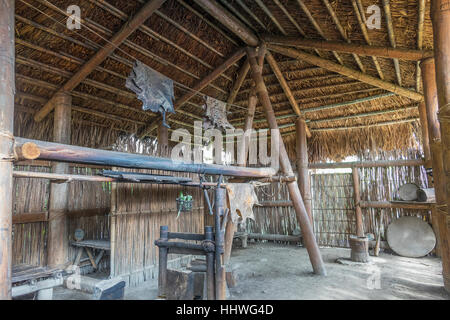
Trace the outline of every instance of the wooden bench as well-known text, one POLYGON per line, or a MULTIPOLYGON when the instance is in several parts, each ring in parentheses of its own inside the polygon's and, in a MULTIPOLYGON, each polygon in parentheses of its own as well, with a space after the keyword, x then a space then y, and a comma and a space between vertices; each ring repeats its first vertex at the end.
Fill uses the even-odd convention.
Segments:
POLYGON ((53 288, 63 284, 63 270, 57 268, 43 267, 23 264, 13 266, 12 271, 12 297, 17 297, 32 293, 37 292, 37 300, 51 300, 53 296, 53 288))
POLYGON ((94 269, 98 269, 98 265, 100 261, 106 252, 111 250, 110 240, 83 240, 81 241, 75 241, 71 242, 72 246, 78 247, 77 255, 73 264, 77 267, 80 263, 83 251, 85 251, 91 264, 94 269), (97 257, 94 257, 92 250, 93 248, 99 250, 97 257))

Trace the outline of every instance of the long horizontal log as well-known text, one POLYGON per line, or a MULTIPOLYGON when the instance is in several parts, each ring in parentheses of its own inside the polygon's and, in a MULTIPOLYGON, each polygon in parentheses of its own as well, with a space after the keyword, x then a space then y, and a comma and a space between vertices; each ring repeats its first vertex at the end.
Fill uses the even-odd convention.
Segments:
POLYGON ((113 182, 117 180, 114 178, 99 176, 85 175, 63 174, 50 173, 42 172, 20 171, 14 171, 12 175, 16 178, 39 178, 65 182, 76 181, 102 182, 113 182))
POLYGON ((366 56, 374 56, 386 58, 393 58, 407 60, 418 61, 429 57, 433 57, 434 53, 430 50, 422 50, 398 48, 378 46, 366 45, 334 41, 328 41, 314 40, 296 37, 270 36, 265 36, 264 39, 267 43, 282 45, 292 46, 309 49, 316 49, 328 51, 335 51, 345 53, 356 54, 366 56))
POLYGON ((274 234, 265 234, 249 233, 248 236, 249 239, 263 240, 274 241, 298 242, 302 241, 301 240, 301 236, 284 235, 274 234))
POLYGON ((293 205, 292 201, 262 201, 264 202, 260 202, 257 206, 262 207, 292 207, 293 205))
POLYGON ((310 163, 308 167, 311 169, 326 169, 347 168, 351 168, 355 167, 360 168, 381 167, 402 166, 424 166, 424 160, 420 159, 411 159, 409 160, 391 160, 375 161, 353 162, 348 162, 326 163, 310 163))
POLYGON ((15 146, 17 147, 29 142, 36 144, 40 151, 39 160, 45 160, 99 165, 123 167, 128 168, 162 170, 180 172, 185 172, 214 175, 219 174, 228 176, 249 177, 269 177, 275 175, 277 171, 272 168, 254 168, 230 166, 188 162, 174 161, 168 158, 162 158, 136 154, 94 149, 69 145, 15 137, 15 146))
POLYGON ((414 91, 412 91, 394 84, 387 82, 344 66, 325 59, 320 58, 310 54, 294 49, 268 44, 268 48, 273 51, 284 55, 304 61, 323 68, 349 77, 374 86, 414 100, 421 101, 423 100, 423 95, 414 91))
POLYGON ((432 204, 428 203, 402 203, 398 202, 378 201, 361 201, 360 204, 361 208, 393 208, 408 209, 427 210, 431 210, 432 206, 432 204))

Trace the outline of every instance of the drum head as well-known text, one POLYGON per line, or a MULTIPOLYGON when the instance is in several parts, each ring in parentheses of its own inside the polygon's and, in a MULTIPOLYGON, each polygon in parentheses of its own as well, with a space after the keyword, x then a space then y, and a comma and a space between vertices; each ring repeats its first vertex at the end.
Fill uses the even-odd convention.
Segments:
POLYGON ((423 257, 432 251, 436 244, 436 238, 434 232, 431 227, 427 222, 423 221, 416 217, 405 216, 394 221, 388 226, 386 235, 387 241, 391 249, 400 256, 411 257, 423 257))

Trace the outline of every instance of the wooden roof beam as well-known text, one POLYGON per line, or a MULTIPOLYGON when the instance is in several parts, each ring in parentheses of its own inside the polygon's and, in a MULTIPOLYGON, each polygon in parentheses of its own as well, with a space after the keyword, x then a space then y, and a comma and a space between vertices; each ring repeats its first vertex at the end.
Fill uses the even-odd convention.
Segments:
MULTIPOLYGON (((368 30, 367 29, 365 16, 362 5, 361 0, 352 0, 352 5, 356 16, 358 21, 358 23, 363 34, 363 36, 365 40, 368 45, 371 45, 371 41, 368 34, 368 30)), ((380 65, 377 58, 374 56, 372 56, 372 59, 380 79, 384 80, 384 75, 383 73, 380 65)))
POLYGON ((207 0, 194 0, 199 5, 213 17, 219 21, 248 45, 255 47, 259 44, 259 40, 257 36, 246 26, 228 11, 223 7, 215 1, 207 0))
MULTIPOLYGON (((351 42, 341 24, 334 10, 328 0, 323 0, 323 2, 327 8, 327 9, 333 20, 341 36, 347 43, 351 42)), ((353 57, 361 71, 365 74, 365 68, 360 59, 358 55, 354 53, 352 53, 353 57)))
POLYGON ((255 1, 257 4, 272 21, 283 35, 287 35, 287 33, 280 23, 272 13, 267 7, 261 0, 255 0, 255 1))
MULTIPOLYGON (((426 0, 419 0, 418 11, 418 21, 417 42, 417 49, 422 51, 423 45, 424 23, 425 15, 426 0)), ((421 74, 420 61, 416 61, 416 91, 420 93, 421 83, 421 74)))
MULTIPOLYGON (((318 23, 312 15, 305 3, 301 0, 297 0, 298 3, 301 8, 315 29, 323 39, 328 40, 318 23)), ((334 56, 338 62, 339 62, 342 66, 343 64, 342 58, 338 55, 338 53, 334 51, 332 51, 334 56)))
MULTIPOLYGON (((286 81, 276 61, 270 52, 266 52, 266 58, 273 71, 277 78, 284 92, 290 103, 292 108, 296 114, 301 118, 302 114, 293 94, 286 81)), ((308 137, 311 137, 311 132, 310 134, 309 129, 306 125, 306 133, 308 137)))
POLYGON ((331 61, 314 56, 295 49, 286 48, 274 45, 268 45, 269 49, 276 52, 290 57, 299 59, 312 64, 323 68, 346 76, 351 78, 397 94, 414 100, 421 101, 423 100, 423 95, 419 93, 379 79, 350 68, 337 64, 331 61))
POLYGON ((327 41, 304 39, 296 37, 286 37, 265 35, 263 38, 267 43, 288 46, 293 46, 301 48, 313 48, 330 51, 332 50, 345 53, 362 55, 363 56, 374 56, 386 58, 393 58, 405 60, 419 61, 434 56, 433 51, 427 50, 422 50, 399 48, 394 48, 381 46, 363 45, 358 44, 334 41, 327 41))
POLYGON ((237 77, 234 83, 227 100, 227 104, 233 104, 238 93, 250 69, 250 65, 248 61, 248 59, 246 59, 238 73, 237 77))
MULTIPOLYGON (((382 0, 384 10, 385 14, 388 33, 390 43, 393 48, 396 48, 396 42, 394 28, 392 20, 390 5, 390 4, 389 0, 382 0)), ((397 82, 400 87, 402 84, 401 72, 400 67, 399 60, 396 58, 393 59, 396 74, 397 82)))
MULTIPOLYGON (((132 33, 160 7, 166 0, 150 0, 131 20, 124 25, 118 33, 85 64, 68 80, 58 92, 72 91, 77 86, 98 66, 132 33)), ((44 106, 43 108, 38 111, 34 117, 35 121, 41 121, 52 111, 54 106, 52 97, 44 106)))
MULTIPOLYGON (((174 105, 174 109, 177 110, 200 91, 210 83, 215 80, 218 76, 239 60, 245 55, 245 48, 240 48, 233 54, 223 63, 219 66, 212 72, 200 81, 184 95, 175 101, 174 105)), ((138 134, 141 139, 158 127, 158 121, 153 121, 147 126, 138 134)), ((166 118, 170 117, 170 113, 166 115, 166 118)))

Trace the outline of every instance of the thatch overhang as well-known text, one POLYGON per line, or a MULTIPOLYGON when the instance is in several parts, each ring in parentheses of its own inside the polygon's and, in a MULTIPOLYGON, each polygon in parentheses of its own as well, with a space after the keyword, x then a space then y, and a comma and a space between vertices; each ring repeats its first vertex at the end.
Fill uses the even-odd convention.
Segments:
MULTIPOLYGON (((133 63, 137 59, 174 80, 176 98, 180 97, 245 44, 193 0, 168 0, 82 82, 73 91, 73 122, 130 134, 139 132, 157 119, 155 115, 141 110, 141 103, 124 85, 133 63)), ((374 86, 280 54, 272 52, 307 122, 313 136, 309 140, 310 159, 314 161, 329 159, 338 160, 367 149, 393 150, 415 147, 421 138, 418 120, 417 101, 394 94, 374 86)), ((146 1, 140 0, 16 0, 16 112, 25 125, 40 128, 31 122, 33 116, 71 76, 118 32, 127 20, 136 14, 146 1), (66 29, 66 8, 74 4, 81 7, 83 21, 81 30, 66 29)), ((387 25, 382 1, 351 0, 333 1, 266 0, 262 1, 232 0, 219 2, 258 36, 267 35, 296 37, 411 49, 433 50, 429 1, 391 1, 392 29, 387 25), (382 9, 381 29, 363 29, 358 21, 358 4, 365 8, 374 3, 382 9), (423 24, 420 18, 422 11, 424 15, 423 24), (392 44, 392 31, 396 40, 392 44)), ((416 61, 383 58, 298 48, 304 51, 413 91, 422 91, 420 77, 416 61)), ((279 82, 266 60, 263 70, 264 77, 283 137, 290 151, 295 148, 295 114, 279 82)), ((225 101, 246 58, 241 58, 200 92, 225 101)), ((172 129, 184 128, 191 132, 194 121, 202 118, 202 97, 197 95, 181 106, 169 120, 172 129)), ((249 73, 230 108, 230 121, 238 127, 246 113, 248 95, 253 84, 249 73)), ((267 128, 262 108, 257 104, 254 128, 267 128)))

